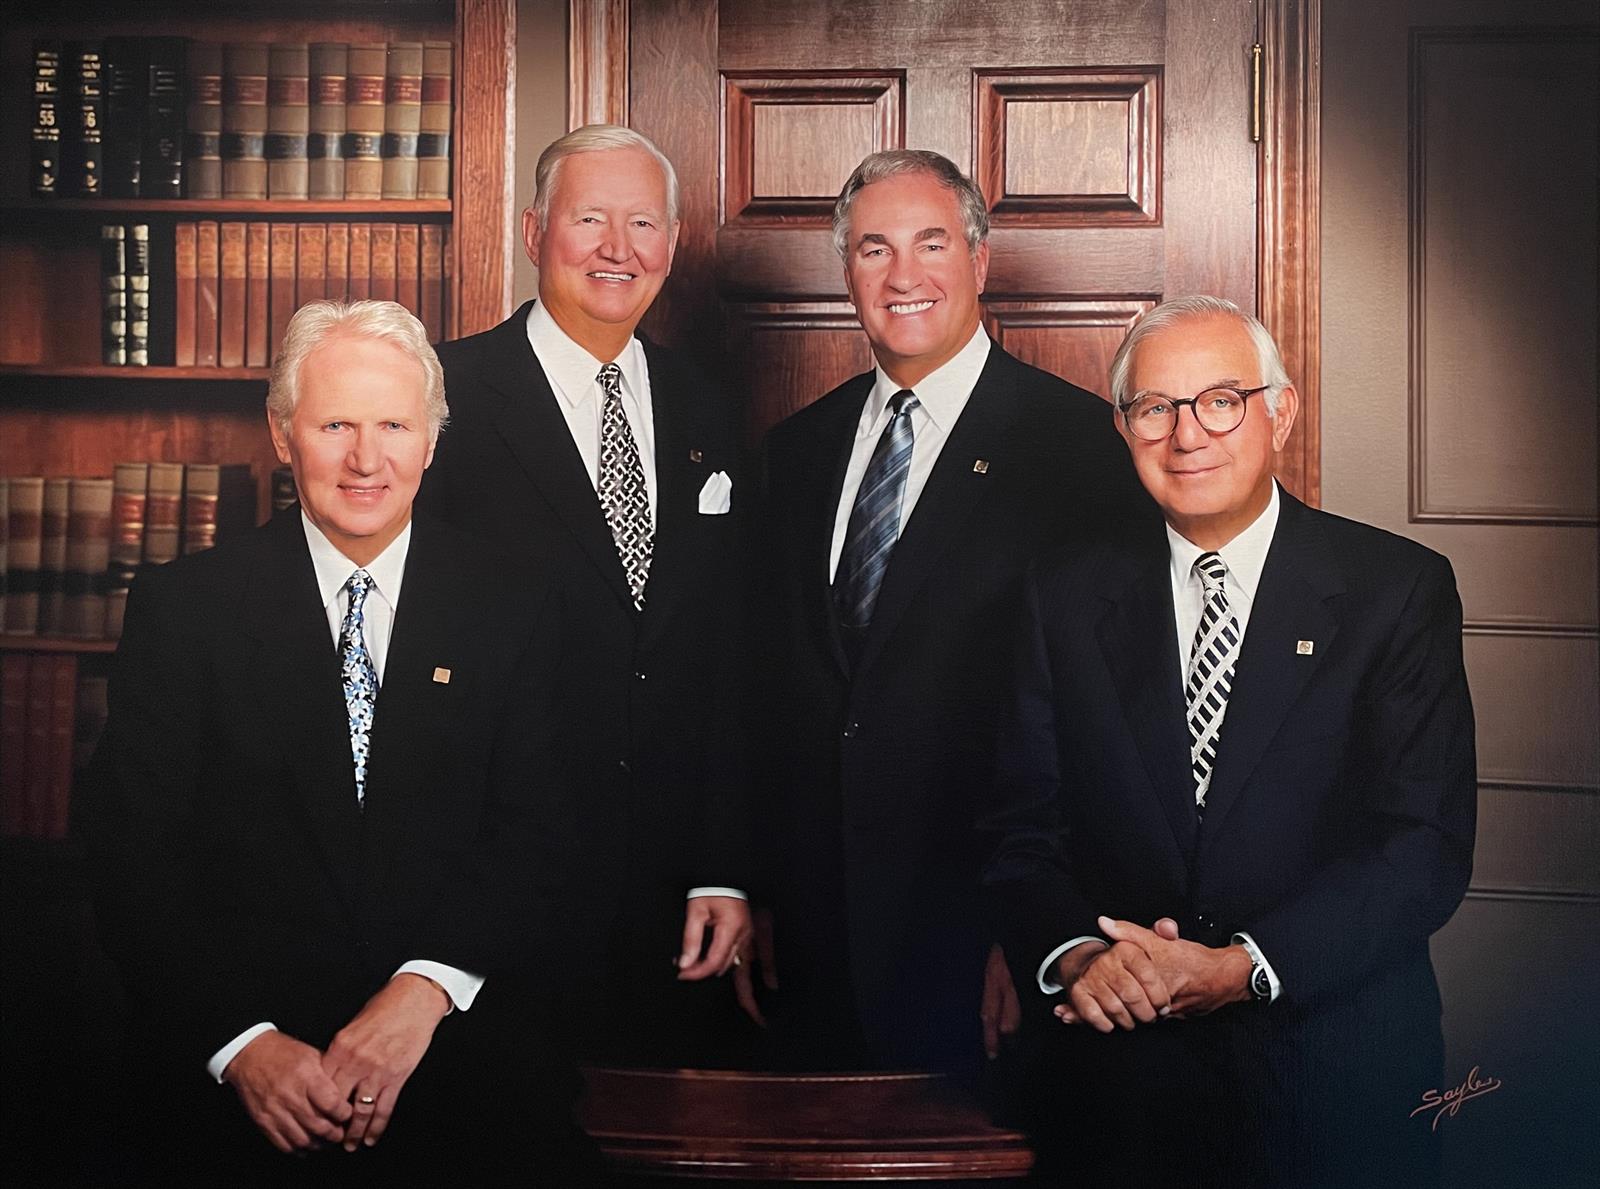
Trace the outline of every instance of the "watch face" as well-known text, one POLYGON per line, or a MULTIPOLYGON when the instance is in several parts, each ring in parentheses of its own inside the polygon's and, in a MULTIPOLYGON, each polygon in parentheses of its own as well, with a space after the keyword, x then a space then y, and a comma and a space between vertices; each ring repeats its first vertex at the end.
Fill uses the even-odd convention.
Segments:
POLYGON ((1253 993, 1260 998, 1269 998, 1271 992, 1270 981, 1264 967, 1257 966, 1252 972, 1251 983, 1253 993))

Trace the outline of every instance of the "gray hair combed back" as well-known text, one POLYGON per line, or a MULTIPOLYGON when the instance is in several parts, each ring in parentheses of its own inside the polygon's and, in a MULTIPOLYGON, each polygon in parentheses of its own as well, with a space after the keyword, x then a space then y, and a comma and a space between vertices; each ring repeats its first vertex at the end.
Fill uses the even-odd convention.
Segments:
POLYGON ((540 230, 547 228, 551 200, 557 184, 561 162, 580 153, 637 148, 649 153, 661 167, 665 183, 669 223, 678 221, 679 191, 677 175, 671 162, 651 140, 630 128, 606 124, 591 124, 575 129, 552 142, 541 154, 536 165, 534 208, 540 230))
MULTIPOLYGON (((1210 295, 1196 295, 1165 301, 1139 319, 1125 337, 1109 368, 1109 380, 1113 403, 1120 409, 1132 394, 1129 390, 1133 356, 1140 343, 1149 337, 1182 321, 1194 318, 1223 316, 1235 319, 1244 326, 1257 351, 1262 383, 1268 385, 1263 398, 1270 416, 1276 416, 1281 391, 1292 383, 1285 369, 1276 343, 1260 321, 1230 301, 1210 295)), ((1183 399, 1194 394, 1169 393, 1170 398, 1183 399)))
POLYGON ((276 426, 286 434, 299 396, 299 375, 306 358, 320 346, 338 337, 380 339, 398 346, 421 366, 425 380, 424 400, 430 435, 434 440, 449 419, 442 368, 421 321, 396 302, 365 300, 350 303, 319 299, 301 306, 291 319, 273 368, 265 407, 276 426))
POLYGON ((842 259, 849 253, 849 218, 856 197, 862 189, 878 181, 905 174, 925 173, 956 194, 961 209, 964 236, 970 252, 975 252, 987 239, 990 225, 987 205, 979 188, 952 162, 941 154, 926 150, 895 149, 876 152, 863 159, 846 181, 835 204, 832 223, 833 244, 842 259))

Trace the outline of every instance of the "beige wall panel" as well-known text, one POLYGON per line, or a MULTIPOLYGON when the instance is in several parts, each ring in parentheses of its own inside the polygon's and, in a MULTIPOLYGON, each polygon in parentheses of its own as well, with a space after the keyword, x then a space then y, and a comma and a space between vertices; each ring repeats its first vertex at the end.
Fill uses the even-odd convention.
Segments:
POLYGON ((1474 888, 1600 896, 1600 789, 1576 791, 1486 786, 1479 789, 1478 826, 1473 879, 1474 888))
POLYGON ((567 131, 567 0, 517 0, 515 197, 518 205, 513 268, 513 306, 536 294, 538 273, 522 248, 520 234, 520 210, 533 202, 535 164, 544 147, 567 131))
POLYGON ((1472 689, 1477 729, 1478 763, 1481 779, 1600 786, 1600 640, 1582 638, 1468 633, 1464 641, 1467 670, 1472 689))

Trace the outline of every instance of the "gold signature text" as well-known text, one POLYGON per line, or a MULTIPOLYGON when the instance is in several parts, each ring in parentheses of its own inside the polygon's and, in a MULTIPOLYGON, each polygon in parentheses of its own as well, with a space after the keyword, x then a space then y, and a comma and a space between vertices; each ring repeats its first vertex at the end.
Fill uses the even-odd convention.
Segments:
POLYGON ((1503 1083, 1497 1078, 1480 1079, 1480 1067, 1475 1065, 1461 1084, 1454 1088, 1442 1091, 1431 1089, 1424 1092, 1421 1104, 1410 1112, 1410 1118, 1429 1110, 1435 1111, 1431 1128, 1436 1131, 1440 1118, 1446 1115, 1455 1116, 1464 1102, 1499 1089, 1503 1083))

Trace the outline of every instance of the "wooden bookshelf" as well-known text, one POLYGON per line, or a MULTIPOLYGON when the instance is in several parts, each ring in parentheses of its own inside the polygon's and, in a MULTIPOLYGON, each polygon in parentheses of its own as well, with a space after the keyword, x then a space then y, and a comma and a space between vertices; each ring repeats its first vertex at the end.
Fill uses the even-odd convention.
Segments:
POLYGON ((0 633, 0 652, 63 652, 87 654, 108 654, 115 651, 117 645, 115 641, 101 640, 87 640, 0 633))
POLYGON ((192 217, 212 215, 268 215, 276 217, 298 215, 349 216, 376 215, 412 219, 433 215, 451 215, 453 207, 449 199, 407 199, 316 201, 304 200, 173 199, 60 198, 56 199, 36 199, 0 204, 0 216, 23 217, 81 213, 114 214, 135 218, 148 214, 180 214, 192 217))
MULTIPOLYGON (((34 377, 38 378, 165 381, 268 381, 271 375, 271 368, 243 368, 112 365, 92 364, 40 364, 36 365, 0 365, 0 377, 34 377)), ((0 385, 0 394, 4 393, 5 387, 0 385)), ((136 398, 136 394, 128 393, 130 398, 136 398)))

